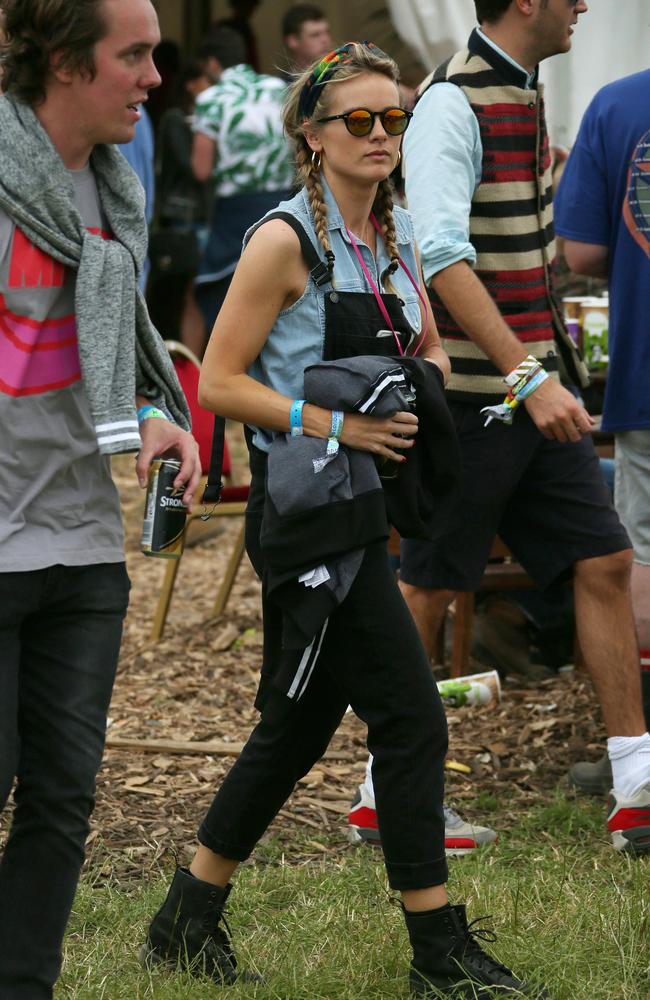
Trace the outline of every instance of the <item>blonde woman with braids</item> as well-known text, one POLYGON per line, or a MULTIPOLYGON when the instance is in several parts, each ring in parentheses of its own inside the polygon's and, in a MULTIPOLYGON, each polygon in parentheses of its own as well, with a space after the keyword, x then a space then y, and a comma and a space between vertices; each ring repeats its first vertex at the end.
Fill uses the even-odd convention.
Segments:
POLYGON ((432 986, 453 997, 483 997, 482 985, 528 990, 482 950, 468 928, 463 906, 450 907, 445 888, 447 873, 444 845, 443 772, 448 737, 444 713, 425 652, 390 569, 384 538, 361 547, 357 575, 319 633, 293 660, 285 647, 282 616, 269 597, 259 533, 267 490, 267 457, 275 435, 288 444, 300 433, 344 448, 404 464, 418 432, 418 416, 406 409, 386 418, 356 412, 336 413, 302 401, 304 369, 323 360, 370 355, 420 354, 417 364, 441 391, 449 370, 426 299, 421 294, 410 216, 393 205, 389 177, 399 159, 401 139, 411 117, 401 106, 395 62, 368 43, 347 43, 301 77, 290 90, 284 125, 295 147, 302 190, 251 231, 204 359, 200 390, 203 406, 248 426, 252 479, 247 519, 247 551, 264 582, 264 663, 258 701, 262 717, 216 796, 199 830, 200 845, 189 869, 179 868, 163 905, 150 926, 143 959, 194 969, 221 984, 249 977, 239 972, 222 918, 233 872, 249 856, 301 777, 320 759, 349 704, 367 726, 382 844, 389 884, 400 893, 414 953, 410 978, 412 995, 427 996, 432 986), (289 671, 289 690, 279 682, 289 671))

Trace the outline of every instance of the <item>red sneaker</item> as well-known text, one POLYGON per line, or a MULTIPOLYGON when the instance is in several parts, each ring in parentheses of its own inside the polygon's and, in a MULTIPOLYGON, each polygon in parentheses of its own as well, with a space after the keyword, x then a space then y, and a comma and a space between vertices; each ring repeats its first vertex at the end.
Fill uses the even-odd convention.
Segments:
POLYGON ((608 801, 608 815, 607 824, 613 846, 618 850, 639 854, 650 852, 650 781, 631 796, 625 796, 615 789, 611 790, 608 801))

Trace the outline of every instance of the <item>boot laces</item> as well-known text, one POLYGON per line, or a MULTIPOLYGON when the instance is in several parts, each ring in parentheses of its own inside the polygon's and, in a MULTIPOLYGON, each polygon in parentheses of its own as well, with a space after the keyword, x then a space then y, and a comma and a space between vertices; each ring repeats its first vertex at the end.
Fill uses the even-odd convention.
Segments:
POLYGON ((491 929, 475 926, 484 921, 492 919, 490 914, 473 919, 468 925, 464 955, 477 961, 480 967, 490 971, 499 971, 509 976, 513 974, 510 969, 497 961, 482 948, 481 942, 492 944, 497 941, 497 934, 491 929))
POLYGON ((224 956, 235 967, 235 963, 234 952, 232 946, 232 933, 224 914, 223 911, 218 912, 218 905, 211 905, 207 911, 203 923, 203 927, 206 933, 208 933, 224 956))

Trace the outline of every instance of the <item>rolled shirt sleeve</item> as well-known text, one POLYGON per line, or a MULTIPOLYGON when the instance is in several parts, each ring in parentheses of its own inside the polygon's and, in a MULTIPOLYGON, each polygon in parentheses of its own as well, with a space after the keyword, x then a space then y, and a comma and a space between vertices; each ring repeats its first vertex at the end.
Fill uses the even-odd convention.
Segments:
POLYGON ((407 203, 414 221, 416 239, 420 250, 424 279, 428 283, 435 274, 461 260, 466 260, 473 266, 476 261, 476 252, 469 238, 471 203, 481 177, 483 152, 478 122, 465 95, 459 87, 450 83, 436 83, 427 90, 416 106, 413 119, 405 136, 404 149, 407 203))

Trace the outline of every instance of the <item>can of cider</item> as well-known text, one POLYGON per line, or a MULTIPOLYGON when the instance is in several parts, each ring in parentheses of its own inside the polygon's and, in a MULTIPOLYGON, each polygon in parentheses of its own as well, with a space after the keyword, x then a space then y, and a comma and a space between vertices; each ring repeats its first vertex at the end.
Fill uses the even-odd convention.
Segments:
POLYGON ((180 461, 156 459, 151 465, 146 496, 141 548, 145 555, 166 558, 179 558, 183 549, 187 510, 182 501, 184 488, 176 489, 173 484, 180 469, 180 461))

